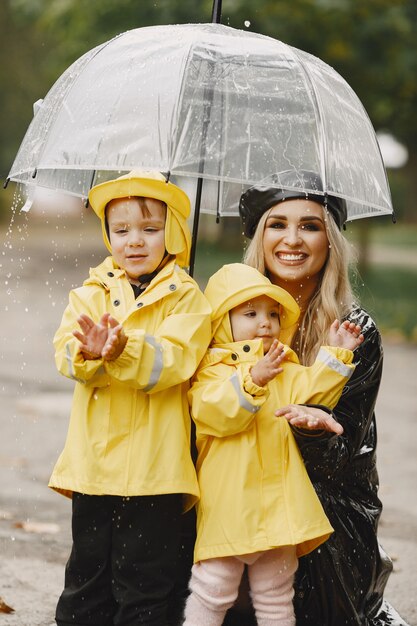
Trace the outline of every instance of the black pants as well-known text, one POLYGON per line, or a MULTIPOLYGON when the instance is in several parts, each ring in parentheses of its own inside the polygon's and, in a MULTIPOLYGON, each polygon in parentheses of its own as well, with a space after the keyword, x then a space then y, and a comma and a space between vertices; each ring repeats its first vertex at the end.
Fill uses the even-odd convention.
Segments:
POLYGON ((136 626, 142 624, 148 626, 169 626, 168 604, 174 585, 178 564, 181 524, 182 496, 178 494, 154 496, 140 496, 127 498, 116 496, 92 496, 74 493, 72 522, 73 546, 66 568, 64 590, 58 602, 56 616, 57 626, 136 626))

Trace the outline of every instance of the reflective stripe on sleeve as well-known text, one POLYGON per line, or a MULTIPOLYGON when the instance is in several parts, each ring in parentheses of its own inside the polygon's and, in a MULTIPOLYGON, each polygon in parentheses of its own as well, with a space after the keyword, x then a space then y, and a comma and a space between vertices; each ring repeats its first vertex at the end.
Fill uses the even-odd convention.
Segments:
POLYGON ((66 359, 69 371, 69 377, 77 382, 81 383, 85 383, 86 382, 82 380, 75 376, 74 371, 73 362, 69 343, 67 343, 65 347, 65 349, 66 359))
POLYGON ((151 373, 148 384, 142 391, 148 392, 158 383, 163 367, 163 353, 161 344, 157 342, 153 336, 149 335, 145 335, 145 341, 154 348, 155 352, 154 361, 151 373))
POLYGON ((229 379, 239 399, 240 407, 252 413, 256 413, 260 408, 260 406, 255 406, 250 403, 245 396, 242 390, 239 378, 236 372, 229 379))
POLYGON ((353 372, 354 368, 347 365, 338 359, 324 348, 320 348, 317 358, 317 360, 322 362, 328 367, 348 379, 349 379, 353 372))

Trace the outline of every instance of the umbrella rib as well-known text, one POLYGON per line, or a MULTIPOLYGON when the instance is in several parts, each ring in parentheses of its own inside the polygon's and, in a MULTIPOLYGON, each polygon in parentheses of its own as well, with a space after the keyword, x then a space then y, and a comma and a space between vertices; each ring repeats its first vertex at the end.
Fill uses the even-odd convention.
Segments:
POLYGON ((323 185, 323 192, 327 192, 327 173, 326 169, 327 159, 327 150, 325 138, 324 125, 320 107, 320 98, 315 85, 306 69, 304 61, 292 46, 288 46, 297 60, 302 71, 305 84, 309 86, 314 105, 314 109, 317 127, 320 138, 320 165, 321 169, 320 174, 323 185))
POLYGON ((178 92, 178 98, 174 100, 177 102, 177 106, 173 109, 171 119, 171 131, 170 135, 171 139, 171 144, 168 149, 170 154, 168 160, 169 166, 169 170, 172 171, 176 156, 176 152, 178 145, 177 137, 183 133, 179 128, 179 114, 180 104, 182 101, 185 88, 185 77, 186 69, 189 65, 192 52, 193 42, 191 43, 181 71, 181 80, 178 92), (173 138, 175 132, 175 142, 173 138))
MULTIPOLYGON (((207 138, 207 130, 210 118, 210 108, 204 112, 201 136, 201 146, 199 167, 198 174, 196 195, 194 205, 192 236, 190 255, 190 261, 189 272, 191 276, 193 275, 195 256, 196 241, 198 229, 200 208, 202 192, 203 180, 202 175, 204 171, 204 161, 203 156, 204 148, 204 144, 207 138)), ((183 67, 182 74, 181 83, 179 91, 179 96, 176 102, 181 103, 184 90, 186 69, 189 63, 193 48, 193 43, 192 41, 183 67)), ((176 136, 178 136, 178 129, 179 103, 175 112, 176 120, 175 124, 176 136)), ((178 143, 176 142, 174 147, 178 148, 178 143)), ((175 161, 173 156, 172 163, 175 161)), ((172 170, 172 165, 169 169, 172 170)), ((206 94, 206 87, 204 92, 206 94)))

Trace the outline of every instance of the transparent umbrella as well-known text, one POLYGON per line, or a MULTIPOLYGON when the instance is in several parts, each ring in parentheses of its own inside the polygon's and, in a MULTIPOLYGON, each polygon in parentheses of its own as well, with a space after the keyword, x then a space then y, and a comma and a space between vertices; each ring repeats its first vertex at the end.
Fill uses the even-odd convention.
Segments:
POLYGON ((385 170, 374 130, 366 112, 352 89, 338 73, 314 56, 269 37, 213 23, 146 27, 128 31, 89 51, 65 71, 38 106, 8 177, 31 188, 37 185, 86 198, 92 184, 137 168, 161 170, 189 194, 194 205, 194 238, 199 211, 220 215, 238 215, 239 196, 251 185, 273 179, 275 173, 288 170, 316 172, 321 178, 324 190, 347 201, 348 220, 393 212, 385 170))

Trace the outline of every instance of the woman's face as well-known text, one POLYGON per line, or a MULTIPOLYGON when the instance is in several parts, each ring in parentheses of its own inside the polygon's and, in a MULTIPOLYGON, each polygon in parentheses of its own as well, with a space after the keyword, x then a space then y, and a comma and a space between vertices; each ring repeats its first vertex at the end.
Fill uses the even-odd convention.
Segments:
POLYGON ((296 283, 305 288, 317 283, 329 253, 329 243, 325 225, 323 208, 320 204, 313 201, 301 199, 293 199, 281 202, 270 209, 266 223, 263 238, 263 245, 265 264, 271 282, 278 284, 282 282, 296 283))

